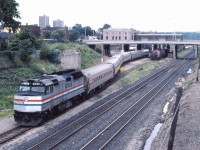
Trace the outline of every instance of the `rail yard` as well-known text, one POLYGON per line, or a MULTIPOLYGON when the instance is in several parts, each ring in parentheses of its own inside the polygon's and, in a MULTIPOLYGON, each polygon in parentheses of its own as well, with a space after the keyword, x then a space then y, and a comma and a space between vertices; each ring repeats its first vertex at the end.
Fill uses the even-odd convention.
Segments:
POLYGON ((96 101, 92 100, 84 101, 86 102, 80 104, 76 107, 71 109, 61 116, 55 119, 49 121, 38 127, 32 128, 17 129, 10 133, 4 133, 8 135, 5 141, 1 135, 2 149, 70 149, 103 149, 101 148, 110 149, 140 149, 144 147, 146 139, 147 139, 156 123, 163 122, 163 118, 161 117, 163 108, 172 94, 176 90, 173 90, 175 81, 177 81, 179 77, 186 76, 188 70, 195 62, 192 56, 188 56, 184 59, 173 60, 158 68, 135 82, 116 91, 111 94, 96 101), (13 138, 10 141, 9 138, 13 138))

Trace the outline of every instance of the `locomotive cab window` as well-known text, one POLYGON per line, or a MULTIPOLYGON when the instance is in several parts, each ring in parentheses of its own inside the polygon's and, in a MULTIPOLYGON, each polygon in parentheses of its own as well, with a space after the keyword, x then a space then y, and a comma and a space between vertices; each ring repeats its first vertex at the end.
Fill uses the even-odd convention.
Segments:
POLYGON ((21 84, 19 88, 19 93, 23 94, 24 93, 29 94, 33 93, 31 94, 35 93, 44 94, 45 90, 45 86, 41 83, 33 82, 25 82, 21 83, 21 84))
POLYGON ((53 85, 48 85, 50 86, 46 86, 45 90, 45 94, 49 94, 53 92, 53 85))

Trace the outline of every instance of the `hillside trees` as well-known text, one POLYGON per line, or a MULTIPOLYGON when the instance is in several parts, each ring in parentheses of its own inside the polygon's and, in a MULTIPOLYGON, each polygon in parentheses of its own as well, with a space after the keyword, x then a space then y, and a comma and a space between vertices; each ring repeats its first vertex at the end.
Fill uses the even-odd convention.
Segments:
POLYGON ((9 50, 14 51, 21 51, 21 57, 20 57, 22 61, 27 62, 29 62, 31 58, 30 56, 33 52, 35 49, 39 49, 40 48, 42 44, 33 34, 33 33, 27 30, 28 31, 21 31, 21 32, 14 35, 10 40, 9 46, 9 50))
POLYGON ((59 40, 57 41, 59 42, 64 42, 65 36, 65 34, 63 30, 54 30, 56 31, 52 31, 51 36, 51 38, 59 40))
POLYGON ((43 34, 43 38, 46 39, 50 39, 51 37, 51 32, 49 31, 44 31, 43 34))
POLYGON ((93 35, 93 31, 95 31, 89 26, 82 27, 82 25, 80 24, 75 24, 69 31, 69 40, 73 42, 75 41, 79 41, 84 39, 86 35, 87 36, 91 36, 93 35))
POLYGON ((0 37, 0 51, 8 49, 7 48, 7 43, 5 39, 0 37))
POLYGON ((15 20, 15 18, 20 18, 19 11, 18 13, 17 7, 20 5, 14 0, 0 0, 0 23, 3 28, 6 27, 8 27, 12 28, 13 32, 17 32, 16 31, 18 28, 20 24, 20 22, 15 20))

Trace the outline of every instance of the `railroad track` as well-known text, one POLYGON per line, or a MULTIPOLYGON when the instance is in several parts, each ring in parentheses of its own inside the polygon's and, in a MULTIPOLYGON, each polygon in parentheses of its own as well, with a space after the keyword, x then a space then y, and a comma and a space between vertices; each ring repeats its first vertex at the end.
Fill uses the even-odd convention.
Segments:
POLYGON ((102 130, 93 138, 81 148, 80 147, 81 150, 100 149, 98 150, 105 148, 105 146, 115 138, 133 119, 155 98, 170 81, 174 79, 174 78, 184 66, 184 64, 181 65, 183 66, 175 68, 172 72, 146 94, 141 98, 137 100, 138 101, 131 106, 126 111, 113 121, 107 126, 102 130))
POLYGON ((3 143, 9 142, 15 138, 18 137, 26 132, 32 128, 26 127, 19 127, 19 126, 15 128, 4 133, 0 135, 0 144, 5 144, 3 143))
MULTIPOLYGON (((139 90, 145 86, 150 82, 151 82, 168 71, 172 69, 175 65, 173 67, 169 66, 158 71, 149 77, 144 79, 135 85, 131 87, 125 91, 119 94, 105 103, 104 103, 81 117, 75 121, 69 124, 60 130, 48 137, 36 144, 29 148, 29 150, 40 149, 52 149, 54 148, 67 139, 95 120, 107 112, 112 108, 114 107, 123 101, 127 99, 126 98, 131 96, 131 95, 139 90)), ((177 65, 182 63, 182 61, 178 61, 177 65)), ((174 69, 177 70, 177 69, 178 68, 174 69)))
MULTIPOLYGON (((124 100, 126 99, 124 98, 123 100, 124 95, 131 95, 136 92, 150 82, 156 79, 156 78, 164 73, 165 73, 171 69, 172 69, 172 66, 166 66, 166 67, 156 72, 151 76, 143 79, 143 80, 139 82, 135 85, 124 92, 115 97, 106 103, 97 107, 96 109, 86 114, 80 118, 78 120, 71 123, 54 134, 50 137, 48 137, 39 143, 29 148, 30 149, 38 149, 36 148, 50 149, 55 147, 74 134, 97 118, 105 113, 118 104, 124 100), (53 142, 52 143, 50 139, 54 139, 58 137, 55 136, 59 135, 60 137, 59 133, 63 133, 65 131, 63 130, 67 130, 71 132, 67 134, 66 133, 65 137, 59 138, 53 142), (45 142, 47 143, 49 142, 50 144, 51 145, 44 148, 45 142), (118 102, 115 98, 117 97, 122 100, 118 100, 118 102), (81 124, 83 126, 77 126, 77 124, 81 124), (93 113, 96 112, 96 117, 93 113), (88 118, 93 118, 90 120, 88 120, 88 118), (90 117, 93 116, 94 115, 94 117, 90 117), (83 125, 82 123, 83 121, 83 125)), ((24 128, 18 127, 5 133, 1 135, 0 136, 0 144, 3 144, 10 141, 15 138, 30 130, 30 128, 24 128)), ((182 62, 183 61, 176 61, 179 63, 174 64, 173 67, 182 62)), ((126 74, 131 71, 133 69, 129 70, 124 74, 126 74)))

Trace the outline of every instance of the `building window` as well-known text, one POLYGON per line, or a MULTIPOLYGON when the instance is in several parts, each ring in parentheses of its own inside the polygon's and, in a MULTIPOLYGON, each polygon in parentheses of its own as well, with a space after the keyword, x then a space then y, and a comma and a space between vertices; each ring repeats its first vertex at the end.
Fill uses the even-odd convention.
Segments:
POLYGON ((121 37, 119 35, 119 40, 121 40, 121 37))
POLYGON ((106 36, 106 40, 108 40, 108 36, 106 36))
POLYGON ((117 36, 116 35, 116 40, 118 40, 117 36))
POLYGON ((112 40, 114 40, 114 36, 112 36, 112 40))
POLYGON ((127 40, 127 36, 125 36, 125 40, 127 40))
POLYGON ((125 35, 127 35, 127 32, 125 32, 125 35))
POLYGON ((119 35, 121 35, 121 32, 119 32, 119 35))

